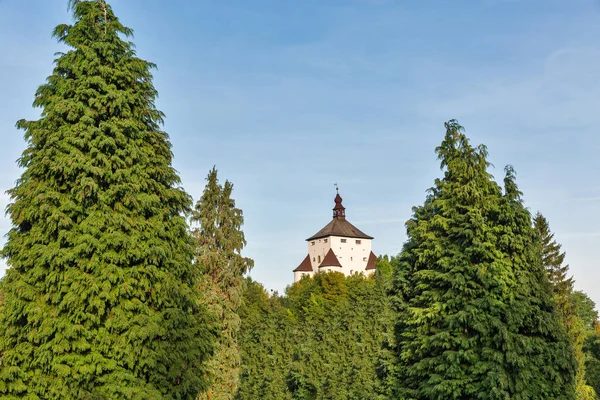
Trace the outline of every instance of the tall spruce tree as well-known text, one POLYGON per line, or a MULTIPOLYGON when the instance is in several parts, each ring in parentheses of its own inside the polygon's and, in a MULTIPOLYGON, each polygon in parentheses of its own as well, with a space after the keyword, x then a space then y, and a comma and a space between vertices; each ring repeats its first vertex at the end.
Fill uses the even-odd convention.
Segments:
MULTIPOLYGON (((540 244, 539 236, 533 227, 530 213, 524 206, 521 198, 522 194, 517 188, 515 170, 509 165, 505 170, 504 186, 505 192, 501 203, 499 247, 509 258, 518 284, 513 292, 512 313, 517 329, 511 343, 518 354, 528 360, 530 364, 518 364, 519 375, 515 382, 515 389, 523 394, 545 398, 565 398, 555 396, 574 396, 581 399, 588 399, 584 385, 578 387, 577 376, 577 367, 573 340, 568 336, 569 328, 564 326, 564 320, 553 296, 553 285, 549 280, 543 264, 543 248, 540 244), (548 362, 549 357, 556 357, 557 362, 552 364, 552 369, 543 370, 543 366, 548 362), (563 385, 565 389, 548 387, 553 381, 555 385, 563 385), (542 371, 546 375, 538 379, 542 371)), ((511 368, 516 365, 508 364, 511 368)))
POLYGON ((211 336, 205 320, 208 312, 199 302, 199 272, 193 265, 193 248, 183 213, 190 209, 192 199, 178 186, 180 179, 171 165, 172 157, 168 135, 160 129, 163 115, 155 106, 156 91, 151 81, 153 64, 136 57, 132 43, 122 39, 133 32, 121 24, 105 0, 71 1, 74 24, 57 26, 53 36, 71 49, 56 58, 54 72, 36 92, 34 105, 42 109, 40 120, 17 122, 29 145, 18 162, 24 170, 15 187, 9 191, 12 201, 7 210, 13 224, 2 252, 9 266, 3 284, 5 299, 0 319, 0 396, 4 399, 187 399, 195 397, 205 386, 203 364, 211 352, 211 336))
POLYGON ((217 316, 218 329, 221 333, 214 357, 209 363, 207 373, 211 381, 208 391, 200 395, 200 399, 230 400, 234 398, 239 386, 240 362, 240 351, 238 343, 238 336, 240 328, 240 319, 238 312, 240 307, 245 283, 244 274, 253 267, 253 261, 241 255, 241 251, 246 244, 244 234, 241 229, 244 220, 242 210, 235 206, 235 201, 231 198, 233 184, 227 180, 222 186, 218 183, 217 170, 213 167, 207 178, 207 182, 203 195, 198 201, 192 214, 192 221, 200 225, 192 233, 197 242, 196 251, 196 262, 203 272, 200 289, 204 297, 204 302, 217 316))
POLYGON ((583 350, 586 334, 583 320, 578 314, 573 298, 573 278, 568 276, 569 266, 564 264, 565 252, 561 252, 561 245, 557 243, 546 218, 539 211, 533 219, 534 227, 541 245, 541 262, 546 272, 553 291, 553 295, 562 321, 572 342, 574 354, 577 361, 576 388, 578 400, 593 400, 597 397, 592 387, 586 384, 585 371, 585 362, 586 358, 583 350))
POLYGON ((459 124, 453 119, 445 124, 446 136, 436 151, 445 171, 443 179, 437 179, 423 206, 413 208, 413 216, 407 223, 408 240, 401 254, 396 289, 406 306, 400 315, 397 331, 399 351, 398 378, 395 396, 408 399, 546 399, 574 399, 574 364, 569 341, 553 306, 550 286, 537 257, 538 248, 528 212, 523 206, 510 169, 505 182, 505 195, 488 172, 487 151, 484 146, 472 147, 459 124))
POLYGON ((538 212, 533 219, 535 229, 541 242, 542 250, 541 254, 542 258, 542 263, 547 273, 549 281, 552 285, 553 291, 561 312, 572 314, 571 309, 574 307, 570 299, 573 291, 573 278, 568 276, 569 266, 564 264, 565 252, 561 252, 561 245, 557 243, 551 230, 548 221, 542 214, 538 212))

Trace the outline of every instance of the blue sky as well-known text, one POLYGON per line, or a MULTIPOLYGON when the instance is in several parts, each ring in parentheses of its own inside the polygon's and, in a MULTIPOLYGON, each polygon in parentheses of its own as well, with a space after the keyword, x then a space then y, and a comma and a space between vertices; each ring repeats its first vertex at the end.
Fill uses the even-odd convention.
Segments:
MULTIPOLYGON (((516 167, 520 187, 529 210, 544 212, 566 253, 577 285, 600 304, 600 115, 600 2, 593 0, 436 0, 412 1, 374 0, 302 0, 204 1, 112 0, 113 9, 124 24, 134 29, 138 56, 158 64, 154 83, 160 95, 158 107, 167 114, 165 129, 173 140, 174 164, 182 176, 183 186, 196 200, 201 194, 207 172, 215 164, 221 177, 233 181, 235 199, 245 213, 246 255, 256 259, 252 277, 281 292, 293 279, 292 271, 306 254, 306 239, 331 220, 335 181, 339 184, 349 220, 374 238, 376 254, 397 254, 406 238, 404 224, 411 214, 411 206, 423 203, 426 190, 441 173, 434 151, 444 135, 443 121, 457 117, 474 144, 487 144, 495 176, 501 181, 506 163, 516 167)), ((25 147, 22 133, 13 127, 19 118, 36 118, 40 111, 31 107, 35 91, 51 72, 54 52, 64 50, 50 36, 55 25, 71 21, 64 0, 0 0, 0 135, 0 192, 10 189, 21 174, 15 162, 25 147)), ((7 233, 11 222, 0 218, 0 232, 7 233)), ((1 193, 0 207, 4 208, 10 199, 1 193)))

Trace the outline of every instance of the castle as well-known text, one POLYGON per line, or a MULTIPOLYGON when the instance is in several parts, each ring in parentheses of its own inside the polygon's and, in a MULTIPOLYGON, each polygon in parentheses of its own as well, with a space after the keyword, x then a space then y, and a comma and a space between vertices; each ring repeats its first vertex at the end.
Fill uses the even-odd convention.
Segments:
POLYGON ((355 273, 372 274, 376 269, 375 263, 376 257, 372 250, 372 243, 373 237, 364 233, 346 220, 345 209, 343 205, 341 196, 337 193, 335 199, 335 205, 333 209, 333 219, 324 227, 306 240, 308 244, 308 254, 294 271, 294 282, 298 281, 305 275, 312 276, 317 272, 335 271, 340 272, 347 276, 355 273))

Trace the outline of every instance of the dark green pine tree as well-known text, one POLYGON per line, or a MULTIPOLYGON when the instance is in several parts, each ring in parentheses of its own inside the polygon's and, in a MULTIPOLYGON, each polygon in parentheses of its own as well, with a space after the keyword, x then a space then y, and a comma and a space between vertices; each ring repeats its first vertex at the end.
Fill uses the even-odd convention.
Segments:
POLYGON ((586 336, 584 322, 577 312, 577 308, 573 299, 573 277, 568 277, 569 265, 564 265, 565 253, 561 251, 561 245, 557 243, 546 219, 539 211, 533 219, 534 227, 541 245, 541 263, 545 270, 553 290, 553 296, 562 321, 572 342, 574 354, 577 361, 576 388, 578 400, 593 400, 597 397, 592 387, 586 384, 585 362, 586 358, 583 349, 586 336))
POLYGON ((28 145, 18 163, 24 170, 15 187, 9 191, 12 201, 7 210, 13 225, 2 253, 9 266, 2 286, 6 295, 0 319, 0 396, 4 399, 193 399, 205 386, 203 365, 211 352, 212 336, 205 320, 209 312, 199 303, 198 282, 201 274, 193 265, 193 248, 183 213, 190 209, 192 199, 178 186, 180 179, 171 165, 172 157, 168 135, 160 129, 163 115, 155 106, 156 91, 152 83, 152 64, 136 57, 132 43, 123 40, 133 32, 122 25, 104 0, 72 1, 74 24, 55 27, 54 36, 71 49, 57 57, 53 73, 37 91, 34 105, 42 109, 40 120, 17 122, 24 131, 28 145))
MULTIPOLYGON (((565 320, 556 305, 552 284, 548 279, 540 254, 544 253, 536 231, 532 226, 531 215, 523 204, 516 182, 516 174, 512 166, 506 166, 504 182, 504 193, 499 221, 501 225, 498 247, 510 259, 517 283, 513 292, 513 299, 511 309, 511 322, 516 328, 508 338, 507 343, 523 359, 530 362, 509 362, 507 366, 520 372, 514 381, 514 389, 522 396, 549 398, 567 398, 577 395, 576 399, 589 399, 584 394, 586 388, 579 387, 579 383, 584 384, 583 380, 577 380, 577 360, 574 341, 569 335, 576 327, 565 326, 565 320), (552 368, 544 368, 549 359, 553 359, 552 368)), ((577 318, 571 318, 570 323, 577 324, 577 318)))
POLYGON ((217 328, 221 333, 214 357, 208 364, 207 375, 211 382, 208 390, 200 395, 199 399, 229 400, 234 398, 239 386, 240 364, 241 357, 238 342, 241 321, 238 312, 241 304, 245 283, 244 275, 253 267, 253 260, 242 256, 241 252, 246 243, 242 227, 244 220, 242 210, 236 207, 235 202, 231 197, 233 184, 227 180, 222 186, 218 183, 217 171, 214 167, 208 174, 205 190, 192 213, 192 221, 200 226, 191 232, 196 240, 196 262, 203 272, 199 290, 203 293, 203 302, 217 317, 217 328))
POLYGON ((574 364, 569 342, 553 306, 550 286, 537 259, 537 246, 529 215, 520 200, 514 181, 509 173, 505 196, 488 172, 487 151, 483 145, 473 149, 456 120, 446 122, 446 136, 436 151, 445 171, 443 179, 437 179, 423 206, 413 208, 413 218, 407 222, 408 240, 400 256, 396 289, 402 304, 397 331, 399 355, 396 397, 408 399, 574 399, 574 364))
POLYGON ((561 245, 556 242, 554 235, 551 231, 547 220, 539 211, 534 218, 534 227, 539 236, 542 248, 542 263, 548 275, 548 279, 552 285, 554 293, 558 301, 559 306, 561 309, 565 307, 573 308, 570 300, 573 290, 573 279, 568 277, 569 265, 564 265, 565 253, 561 251, 561 245))

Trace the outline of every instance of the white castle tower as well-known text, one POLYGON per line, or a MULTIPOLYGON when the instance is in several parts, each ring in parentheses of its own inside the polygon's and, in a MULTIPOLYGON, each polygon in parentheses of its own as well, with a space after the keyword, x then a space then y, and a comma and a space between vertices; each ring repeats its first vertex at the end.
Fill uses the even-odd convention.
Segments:
POLYGON ((294 282, 300 280, 303 275, 313 276, 316 272, 335 271, 348 275, 355 273, 372 274, 375 270, 375 263, 376 257, 372 250, 372 243, 373 237, 367 235, 348 222, 346 218, 341 196, 337 193, 335 199, 335 206, 333 210, 333 220, 315 234, 307 239, 308 245, 308 254, 294 271, 294 282))

